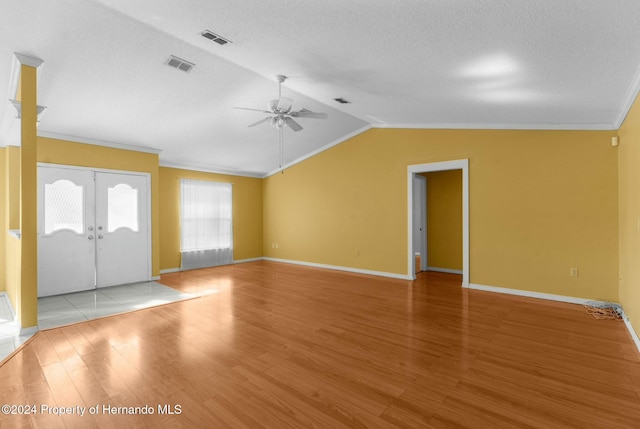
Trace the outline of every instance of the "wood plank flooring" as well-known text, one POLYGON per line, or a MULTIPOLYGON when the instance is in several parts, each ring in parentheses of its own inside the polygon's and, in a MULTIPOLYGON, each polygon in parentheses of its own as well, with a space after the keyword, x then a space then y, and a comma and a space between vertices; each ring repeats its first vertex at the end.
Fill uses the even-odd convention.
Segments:
POLYGON ((622 322, 592 318, 581 306, 461 289, 460 276, 440 273, 420 273, 415 283, 264 261, 250 263, 164 275, 160 282, 185 292, 205 294, 200 298, 41 332, 0 367, 0 404, 36 405, 38 414, 22 415, 0 414, 0 428, 161 428, 166 427, 253 428, 640 428, 640 356, 622 322), (58 416, 41 412, 41 407, 87 407, 84 416, 69 414, 58 416), (108 413, 123 407, 139 407, 136 415, 108 413), (151 407, 153 414, 141 414, 145 406, 151 407))

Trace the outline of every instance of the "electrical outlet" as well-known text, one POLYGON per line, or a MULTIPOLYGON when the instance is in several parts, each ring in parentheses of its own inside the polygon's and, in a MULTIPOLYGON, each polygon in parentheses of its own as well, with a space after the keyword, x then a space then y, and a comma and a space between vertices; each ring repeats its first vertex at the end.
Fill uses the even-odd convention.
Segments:
POLYGON ((570 276, 573 277, 578 277, 579 273, 579 272, 578 268, 570 268, 570 276))

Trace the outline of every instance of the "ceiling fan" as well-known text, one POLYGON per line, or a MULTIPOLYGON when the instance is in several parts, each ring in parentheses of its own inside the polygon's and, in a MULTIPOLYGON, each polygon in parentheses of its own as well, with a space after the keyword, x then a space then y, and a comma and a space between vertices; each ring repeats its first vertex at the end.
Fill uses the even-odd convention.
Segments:
POLYGON ((265 118, 247 126, 253 127, 266 122, 275 128, 280 129, 286 126, 296 132, 304 128, 293 118, 300 119, 327 119, 327 113, 319 113, 313 112, 304 108, 300 110, 296 111, 292 109, 293 105, 293 100, 287 97, 282 97, 281 90, 282 83, 286 80, 286 76, 281 75, 277 75, 278 87, 278 99, 271 100, 267 104, 267 110, 241 107, 236 107, 236 109, 257 111, 270 115, 265 118))

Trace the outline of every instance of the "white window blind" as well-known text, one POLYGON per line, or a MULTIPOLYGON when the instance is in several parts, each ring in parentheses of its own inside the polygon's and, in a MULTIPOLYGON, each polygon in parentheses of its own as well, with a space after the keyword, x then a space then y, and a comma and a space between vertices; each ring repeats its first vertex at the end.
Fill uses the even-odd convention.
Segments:
POLYGON ((181 239, 182 269, 188 269, 227 264, 231 263, 233 259, 232 222, 232 184, 186 179, 181 179, 181 239))

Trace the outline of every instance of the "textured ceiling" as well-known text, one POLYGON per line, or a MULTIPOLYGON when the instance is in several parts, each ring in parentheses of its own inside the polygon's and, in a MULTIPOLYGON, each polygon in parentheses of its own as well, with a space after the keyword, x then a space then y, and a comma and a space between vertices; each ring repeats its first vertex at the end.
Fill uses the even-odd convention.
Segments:
MULTIPOLYGON (((8 95, 13 52, 41 58, 45 62, 39 78, 39 104, 48 106, 39 126, 39 133, 159 149, 162 164, 263 176, 278 169, 278 132, 269 126, 246 127, 264 116, 260 113, 233 109, 238 106, 263 108, 268 100, 277 98, 276 74, 288 75, 282 94, 294 99, 294 108, 328 113, 328 120, 299 120, 305 129, 297 134, 286 128, 284 135, 285 164, 294 162, 370 127, 522 128, 527 129, 617 129, 638 89, 638 69, 640 61, 640 1, 563 0, 559 1, 502 0, 470 1, 379 0, 303 2, 296 0, 227 2, 207 0, 24 0, 3 3, 0 18, 0 91, 8 95), (182 73, 163 64, 171 54, 197 64, 190 73, 182 73), (199 35, 206 28, 232 41, 222 47, 199 35), (337 104, 336 96, 350 100, 352 104, 337 104)), ((9 117, 15 115, 9 103, 0 103, 0 144, 6 144, 9 117)))

